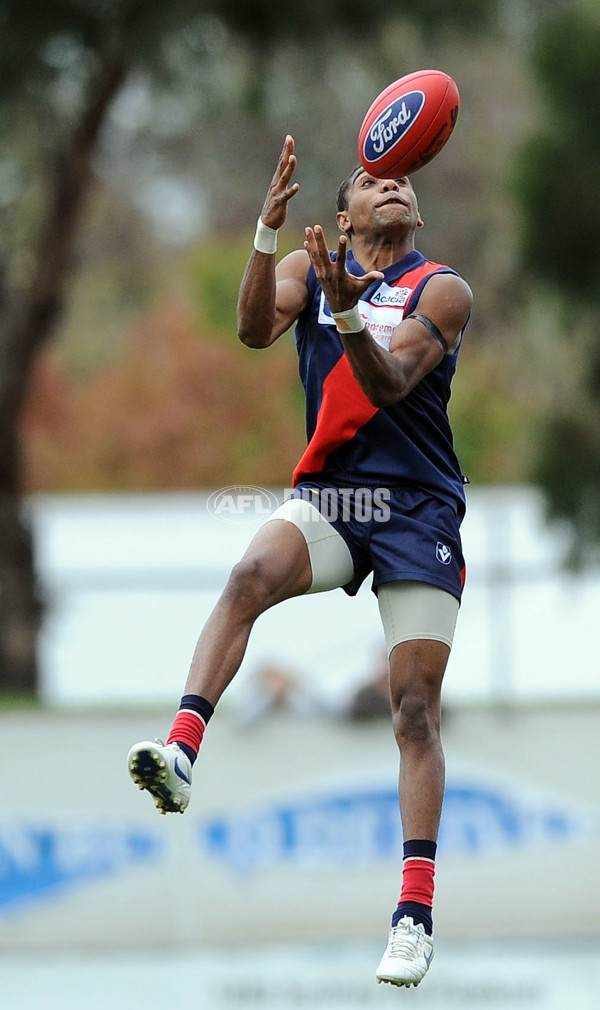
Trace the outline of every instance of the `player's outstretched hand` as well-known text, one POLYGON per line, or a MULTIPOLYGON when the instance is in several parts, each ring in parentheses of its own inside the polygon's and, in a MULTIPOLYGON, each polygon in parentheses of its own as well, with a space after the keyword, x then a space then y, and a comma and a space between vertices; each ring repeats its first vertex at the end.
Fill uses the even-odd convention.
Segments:
POLYGON ((281 228, 286 221, 288 201, 299 191, 299 183, 289 185, 296 166, 295 143, 292 136, 288 135, 285 140, 280 157, 265 200, 261 214, 262 222, 269 227, 276 229, 281 228))
POLYGON ((343 235, 339 237, 336 261, 332 262, 323 229, 320 225, 305 229, 306 239, 303 246, 308 253, 318 281, 324 292, 331 312, 343 312, 355 306, 363 293, 374 280, 383 279, 384 275, 381 271, 373 270, 359 277, 347 271, 346 267, 347 237, 343 235))

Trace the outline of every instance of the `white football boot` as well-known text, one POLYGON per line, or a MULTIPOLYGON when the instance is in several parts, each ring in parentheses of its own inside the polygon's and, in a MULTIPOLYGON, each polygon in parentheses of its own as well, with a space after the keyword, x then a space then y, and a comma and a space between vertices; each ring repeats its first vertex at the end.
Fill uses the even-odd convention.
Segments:
POLYGON ((135 744, 129 752, 127 760, 130 776, 140 789, 148 791, 153 796, 156 807, 160 813, 175 812, 183 813, 188 805, 191 791, 192 767, 189 759, 176 743, 165 744, 159 739, 152 741, 145 741, 135 744))
POLYGON ((405 916, 391 929, 387 946, 377 970, 376 977, 378 982, 386 982, 399 986, 417 986, 426 974, 434 954, 433 939, 425 933, 422 923, 414 924, 412 917, 405 916))

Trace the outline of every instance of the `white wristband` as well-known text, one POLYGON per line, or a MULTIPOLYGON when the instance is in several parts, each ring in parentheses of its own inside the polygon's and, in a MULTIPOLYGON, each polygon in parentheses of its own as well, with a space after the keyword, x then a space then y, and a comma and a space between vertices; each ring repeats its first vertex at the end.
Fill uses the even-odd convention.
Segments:
POLYGON ((356 333, 360 332, 365 328, 365 324, 360 314, 358 304, 351 308, 351 309, 336 313, 332 312, 332 316, 336 324, 338 331, 343 334, 348 333, 356 333))
POLYGON ((259 217, 253 244, 255 249, 260 252, 267 254, 274 254, 277 250, 277 240, 278 230, 265 225, 261 217, 259 217))

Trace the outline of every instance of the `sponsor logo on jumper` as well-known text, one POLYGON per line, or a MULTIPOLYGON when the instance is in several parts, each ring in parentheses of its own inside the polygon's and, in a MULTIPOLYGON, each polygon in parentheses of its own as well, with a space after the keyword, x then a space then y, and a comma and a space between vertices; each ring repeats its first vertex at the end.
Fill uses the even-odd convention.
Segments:
POLYGON ((436 547, 436 556, 438 561, 444 565, 450 564, 452 557, 452 552, 450 548, 446 545, 438 541, 436 547))
POLYGON ((238 524, 255 522, 268 516, 279 505, 276 495, 264 488, 253 486, 234 485, 219 489, 211 494, 207 500, 206 507, 210 514, 220 519, 238 524))
POLYGON ((374 340, 382 347, 387 350, 389 350, 391 342, 391 338, 395 327, 394 325, 390 325, 374 323, 369 322, 369 330, 374 340))
MULTIPOLYGON (((321 291, 319 304, 318 323, 324 325, 335 326, 335 322, 331 314, 331 311, 327 302, 323 291, 321 291)), ((368 304, 360 299, 357 304, 361 317, 365 322, 369 320, 366 311, 368 304)))
POLYGON ((385 153, 391 150, 406 134, 418 117, 423 108, 425 101, 424 91, 416 90, 398 98, 383 110, 373 124, 365 139, 363 146, 363 151, 365 158, 368 162, 375 162, 385 153))
MULTIPOLYGON (((368 327, 373 339, 388 351, 391 338, 395 328, 402 322, 403 309, 406 305, 401 305, 399 301, 395 303, 389 302, 375 302, 372 298, 371 302, 359 302, 359 309, 361 317, 368 327)), ((322 293, 319 308, 319 322, 326 326, 333 326, 334 324, 324 295, 322 293)), ((390 287, 390 291, 398 290, 390 287)))
MULTIPOLYGON (((371 335, 376 342, 386 349, 389 349, 391 337, 395 328, 402 321, 404 309, 412 291, 411 289, 396 289, 386 285, 382 285, 390 291, 394 292, 389 301, 385 300, 385 293, 379 301, 376 294, 369 302, 359 301, 358 306, 361 317, 367 326, 371 335), (403 292, 408 291, 407 301, 403 303, 403 294, 396 295, 396 292, 403 292), (398 301, 392 301, 395 297, 398 301)), ((323 293, 321 293, 319 312, 319 324, 331 326, 335 325, 323 293)))
POLYGON ((380 307, 393 307, 404 308, 413 292, 413 289, 409 287, 393 287, 383 282, 369 300, 372 305, 380 307))

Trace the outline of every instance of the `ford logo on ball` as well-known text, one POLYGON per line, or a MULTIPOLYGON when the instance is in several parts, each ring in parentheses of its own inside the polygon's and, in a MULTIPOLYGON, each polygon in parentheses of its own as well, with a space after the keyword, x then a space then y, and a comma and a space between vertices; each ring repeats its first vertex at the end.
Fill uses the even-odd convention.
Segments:
POLYGON ((373 124, 365 139, 363 148, 365 160, 369 162, 376 162, 385 154, 392 150, 413 125, 425 105, 425 95, 423 91, 417 90, 408 93, 398 98, 383 110, 373 124))

